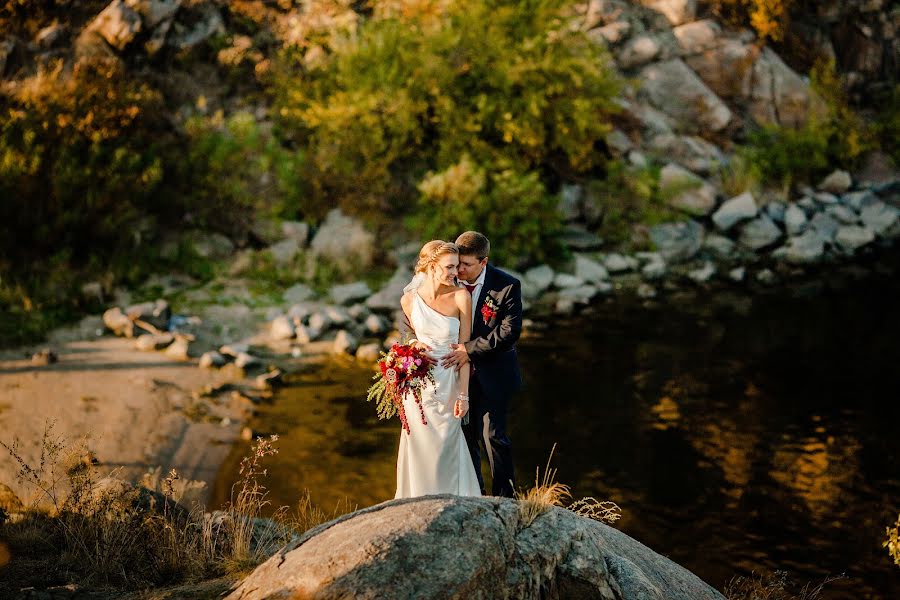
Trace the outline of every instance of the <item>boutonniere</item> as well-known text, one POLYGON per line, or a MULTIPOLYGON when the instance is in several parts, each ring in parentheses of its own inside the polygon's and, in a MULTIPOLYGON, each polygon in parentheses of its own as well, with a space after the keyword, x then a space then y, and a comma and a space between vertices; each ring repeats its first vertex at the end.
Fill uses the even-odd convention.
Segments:
POLYGON ((497 315, 498 307, 493 297, 489 295, 486 295, 484 303, 480 311, 486 325, 491 319, 497 315))

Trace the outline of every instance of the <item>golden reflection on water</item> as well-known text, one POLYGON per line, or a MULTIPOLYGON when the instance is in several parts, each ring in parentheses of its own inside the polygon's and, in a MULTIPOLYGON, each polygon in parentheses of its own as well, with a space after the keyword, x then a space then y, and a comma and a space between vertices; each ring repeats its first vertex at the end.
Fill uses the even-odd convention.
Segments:
MULTIPOLYGON (((380 421, 375 417, 375 407, 365 401, 366 391, 371 382, 371 371, 354 364, 329 364, 323 371, 301 374, 291 379, 287 388, 281 391, 275 404, 263 406, 250 425, 262 434, 279 433, 278 454, 266 458, 264 465, 270 475, 261 482, 269 489, 270 512, 280 506, 295 507, 308 488, 313 503, 329 513, 340 503, 349 502, 351 506, 365 507, 393 498, 396 484, 396 456, 400 430, 398 420, 380 421)), ((228 500, 229 484, 237 479, 237 465, 248 446, 242 445, 234 450, 213 492, 213 504, 220 504, 228 500)))

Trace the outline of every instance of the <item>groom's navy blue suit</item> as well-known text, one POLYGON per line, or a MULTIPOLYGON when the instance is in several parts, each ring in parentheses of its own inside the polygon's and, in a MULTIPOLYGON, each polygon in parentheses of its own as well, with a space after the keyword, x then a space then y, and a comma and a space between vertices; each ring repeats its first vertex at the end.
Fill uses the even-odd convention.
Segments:
POLYGON ((474 322, 470 341, 464 343, 473 368, 470 380, 470 422, 463 427, 480 485, 485 489, 481 471, 480 445, 484 445, 488 455, 492 474, 492 495, 512 497, 514 489, 514 474, 511 444, 506 432, 507 414, 512 397, 521 387, 522 383, 515 345, 521 333, 523 312, 520 281, 488 263, 483 285, 478 298, 473 298, 474 322), (488 305, 488 311, 482 311, 488 305))

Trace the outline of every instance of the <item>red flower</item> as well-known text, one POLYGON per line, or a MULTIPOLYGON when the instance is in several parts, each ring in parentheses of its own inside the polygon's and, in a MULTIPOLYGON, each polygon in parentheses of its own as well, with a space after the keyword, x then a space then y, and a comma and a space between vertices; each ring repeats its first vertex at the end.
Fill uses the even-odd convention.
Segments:
POLYGON ((496 310, 487 304, 484 304, 482 307, 481 311, 480 311, 485 323, 487 323, 497 314, 496 310))

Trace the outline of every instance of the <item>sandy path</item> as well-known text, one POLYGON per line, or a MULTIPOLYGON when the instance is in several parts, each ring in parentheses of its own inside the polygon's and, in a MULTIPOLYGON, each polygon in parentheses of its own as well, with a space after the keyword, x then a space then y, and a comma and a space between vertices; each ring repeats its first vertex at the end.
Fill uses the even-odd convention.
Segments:
MULTIPOLYGON (((55 420, 55 432, 72 439, 89 433, 91 446, 103 469, 119 469, 121 477, 135 481, 152 466, 177 469, 182 477, 201 480, 211 486, 219 467, 240 431, 240 414, 228 406, 215 407, 210 417, 199 420, 187 418, 181 409, 190 406, 192 392, 222 381, 228 374, 198 368, 195 362, 178 362, 159 352, 144 352, 134 349, 134 341, 122 338, 104 337, 88 341, 78 341, 52 346, 59 353, 59 363, 34 367, 24 351, 0 353, 0 439, 8 444, 18 437, 21 456, 33 463, 39 460, 41 439, 47 420, 55 420)), ((15 481, 16 462, 0 447, 0 482, 6 482, 26 500, 32 491, 15 481)))

